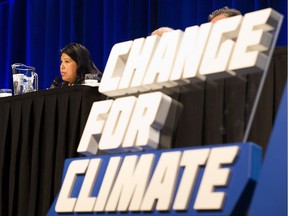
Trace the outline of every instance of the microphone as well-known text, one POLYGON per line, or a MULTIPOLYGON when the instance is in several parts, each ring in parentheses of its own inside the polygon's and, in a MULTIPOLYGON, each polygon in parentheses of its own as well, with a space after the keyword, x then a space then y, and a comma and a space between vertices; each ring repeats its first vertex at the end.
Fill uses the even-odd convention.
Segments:
POLYGON ((49 89, 53 89, 57 87, 58 87, 59 84, 61 80, 61 78, 57 76, 57 78, 56 76, 52 83, 49 89))

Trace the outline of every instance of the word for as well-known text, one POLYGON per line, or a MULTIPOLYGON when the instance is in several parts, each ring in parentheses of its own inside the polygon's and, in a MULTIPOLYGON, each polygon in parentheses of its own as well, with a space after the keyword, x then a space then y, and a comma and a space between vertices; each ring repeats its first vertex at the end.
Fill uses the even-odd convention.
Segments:
MULTIPOLYGON (((131 96, 119 98, 115 100, 110 100, 94 102, 93 104, 80 141, 77 152, 87 155, 96 155, 99 149, 109 153, 117 153, 121 152, 157 149, 160 142, 160 131, 170 126, 167 118, 170 110, 176 106, 181 107, 179 103, 175 101, 170 97, 160 92, 153 92, 140 95, 138 98, 131 96)), ((172 113, 168 118, 173 119, 172 113)))

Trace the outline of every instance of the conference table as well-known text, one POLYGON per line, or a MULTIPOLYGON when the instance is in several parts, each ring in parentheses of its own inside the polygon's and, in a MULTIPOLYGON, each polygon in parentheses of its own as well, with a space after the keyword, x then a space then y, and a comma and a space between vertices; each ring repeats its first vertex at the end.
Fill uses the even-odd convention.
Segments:
MULTIPOLYGON (((0 99, 0 215, 26 215, 33 216, 46 215, 61 186, 62 173, 65 159, 75 157, 83 157, 76 151, 92 105, 96 101, 106 100, 108 97, 98 92, 98 87, 82 86, 73 86, 39 91, 0 99)), ((256 73, 241 78, 235 77, 200 83, 187 90, 177 89, 169 95, 182 104, 183 108, 174 131, 171 135, 171 148, 176 148, 192 146, 213 145, 236 142, 242 142, 257 90, 262 74, 256 73)), ((276 47, 256 113, 249 135, 248 140, 256 143, 262 147, 264 154, 267 147, 273 124, 287 79, 287 47, 276 47)))
POLYGON ((1 121, 0 132, 0 170, 1 174, 0 181, 0 215, 45 215, 50 205, 58 191, 60 186, 62 174, 62 170, 65 158, 76 157, 77 156, 76 150, 92 104, 95 101, 102 100, 106 98, 98 92, 98 88, 94 88, 85 86, 75 86, 41 91, 0 99, 0 117, 1 121))

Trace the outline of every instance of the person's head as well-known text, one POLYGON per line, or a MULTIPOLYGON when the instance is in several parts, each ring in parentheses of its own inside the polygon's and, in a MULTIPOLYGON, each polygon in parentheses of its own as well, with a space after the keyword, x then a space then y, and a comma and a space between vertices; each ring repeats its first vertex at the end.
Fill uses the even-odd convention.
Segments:
POLYGON ((60 66, 60 70, 62 78, 63 81, 68 83, 69 84, 81 84, 84 79, 86 73, 99 73, 100 76, 100 72, 96 67, 92 60, 90 53, 86 47, 80 44, 76 43, 71 43, 64 47, 60 52, 61 62, 60 66))
POLYGON ((152 32, 151 35, 156 35, 160 37, 161 37, 163 33, 172 31, 175 30, 169 27, 161 27, 157 29, 152 32))
POLYGON ((218 9, 213 12, 208 16, 208 20, 213 23, 217 22, 219 20, 234 16, 241 15, 241 12, 238 10, 226 7, 225 7, 218 9))

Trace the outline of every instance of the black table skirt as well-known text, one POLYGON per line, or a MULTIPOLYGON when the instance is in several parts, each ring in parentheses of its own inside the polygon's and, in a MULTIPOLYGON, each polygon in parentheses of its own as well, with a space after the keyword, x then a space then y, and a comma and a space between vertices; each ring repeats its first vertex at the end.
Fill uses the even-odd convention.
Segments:
POLYGON ((1 119, 0 135, 0 215, 45 215, 60 188, 63 167, 65 158, 76 157, 77 155, 76 150, 84 128, 92 103, 95 101, 106 99, 103 95, 99 94, 97 88, 82 86, 77 86, 73 87, 66 87, 46 91, 42 91, 5 98, 1 98, 0 103, 0 121, 1 119))
MULTIPOLYGON (((105 96, 99 94, 98 89, 85 86, 75 86, 44 91, 40 91, 22 95, 4 98, 0 98, 0 215, 39 216, 46 214, 59 190, 61 185, 62 172, 65 159, 79 156, 76 151, 93 101, 106 100, 105 96)), ((179 123, 173 135, 172 148, 234 142, 242 141, 249 116, 257 90, 261 74, 249 74, 242 79, 236 78, 221 79, 214 82, 204 82, 187 92, 177 92, 170 95, 183 104, 183 112, 179 119, 179 123)), ((267 145, 277 110, 287 78, 287 47, 277 47, 274 53, 257 111, 248 140, 256 143, 263 147, 264 153, 267 145)))

